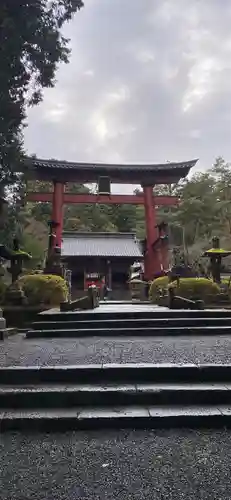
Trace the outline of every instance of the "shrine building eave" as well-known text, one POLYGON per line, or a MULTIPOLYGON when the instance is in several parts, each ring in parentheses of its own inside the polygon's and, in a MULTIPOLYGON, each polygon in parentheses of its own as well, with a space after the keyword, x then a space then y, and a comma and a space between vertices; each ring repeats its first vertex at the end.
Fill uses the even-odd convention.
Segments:
POLYGON ((108 176, 113 183, 146 184, 152 183, 155 184, 165 184, 177 182, 181 179, 187 176, 191 168, 195 166, 198 160, 196 159, 190 161, 159 164, 129 164, 85 163, 76 163, 51 159, 49 160, 27 157, 25 157, 20 167, 20 171, 25 173, 28 179, 34 179, 47 181, 54 180, 61 182, 97 182, 100 176, 108 176))

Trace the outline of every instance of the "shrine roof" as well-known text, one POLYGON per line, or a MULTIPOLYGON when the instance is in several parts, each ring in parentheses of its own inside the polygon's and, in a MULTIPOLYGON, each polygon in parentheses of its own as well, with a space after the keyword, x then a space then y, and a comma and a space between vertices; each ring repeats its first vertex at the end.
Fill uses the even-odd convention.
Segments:
POLYGON ((176 176, 185 177, 189 172, 191 168, 195 166, 198 160, 196 159, 190 161, 162 163, 158 164, 120 164, 98 163, 71 162, 52 159, 42 159, 27 157, 24 160, 22 168, 25 171, 50 171, 51 176, 56 171, 77 172, 85 174, 89 171, 93 173, 103 175, 110 175, 110 173, 142 173, 172 175, 176 174, 176 176))
POLYGON ((114 257, 139 259, 143 257, 140 243, 136 238, 135 234, 131 233, 114 233, 80 232, 73 232, 67 233, 63 233, 61 252, 63 257, 105 257, 110 258, 114 257))

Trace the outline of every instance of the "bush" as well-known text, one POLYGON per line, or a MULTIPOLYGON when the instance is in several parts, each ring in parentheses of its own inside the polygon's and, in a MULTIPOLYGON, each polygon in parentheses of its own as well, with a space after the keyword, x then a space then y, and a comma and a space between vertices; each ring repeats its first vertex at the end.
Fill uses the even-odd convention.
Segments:
POLYGON ((68 289, 66 281, 62 278, 58 276, 54 275, 38 274, 32 274, 28 275, 25 275, 19 278, 18 282, 24 293, 28 301, 29 305, 37 305, 41 304, 53 306, 58 306, 62 302, 66 302, 68 295, 68 289))
POLYGON ((195 300, 202 300, 206 303, 210 303, 212 298, 213 299, 220 294, 220 287, 215 283, 213 281, 206 278, 180 278, 179 283, 179 287, 177 281, 175 281, 169 284, 168 278, 166 277, 155 279, 152 284, 150 290, 150 298, 152 302, 157 303, 162 289, 167 291, 169 287, 174 287, 176 295, 190 299, 195 300))
POLYGON ((151 302, 156 303, 158 302, 158 298, 162 295, 166 293, 167 294, 168 287, 169 281, 168 276, 164 276, 154 279, 154 280, 151 284, 149 291, 149 298, 151 302))
POLYGON ((28 275, 43 274, 43 270, 41 269, 23 269, 23 276, 28 275))
POLYGON ((194 300, 202 300, 206 303, 210 303, 212 298, 213 299, 220 294, 220 287, 215 283, 211 280, 206 278, 184 278, 180 280, 178 288, 176 281, 169 285, 175 288, 177 294, 183 297, 194 300))

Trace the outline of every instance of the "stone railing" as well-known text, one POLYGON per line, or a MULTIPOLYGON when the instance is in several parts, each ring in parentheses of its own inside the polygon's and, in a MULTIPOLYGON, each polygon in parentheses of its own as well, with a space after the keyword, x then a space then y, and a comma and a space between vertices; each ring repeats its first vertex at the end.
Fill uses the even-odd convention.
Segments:
POLYGON ((94 286, 90 286, 88 289, 87 295, 78 299, 74 300, 75 301, 64 302, 60 304, 60 311, 65 312, 77 310, 90 310, 94 309, 98 307, 100 302, 100 298, 98 288, 94 286))

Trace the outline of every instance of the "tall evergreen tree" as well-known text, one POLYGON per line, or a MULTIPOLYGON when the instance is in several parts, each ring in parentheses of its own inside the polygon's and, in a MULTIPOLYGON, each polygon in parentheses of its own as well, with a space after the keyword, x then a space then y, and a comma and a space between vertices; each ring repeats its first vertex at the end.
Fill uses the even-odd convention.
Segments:
POLYGON ((40 102, 42 98, 42 92, 44 88, 54 86, 55 80, 55 74, 58 63, 63 62, 67 63, 69 56, 68 40, 63 37, 61 30, 65 22, 69 21, 77 10, 83 6, 82 0, 1 0, 0 5, 0 168, 0 181, 6 184, 15 182, 15 168, 20 161, 23 151, 23 128, 25 124, 26 110, 27 106, 34 105, 40 102))

